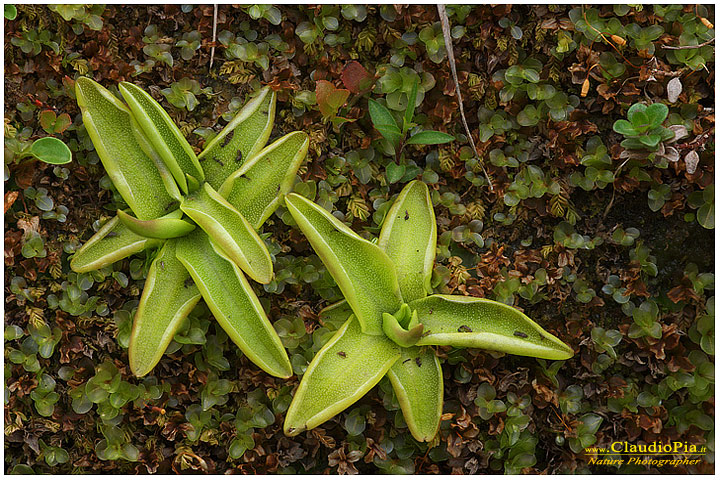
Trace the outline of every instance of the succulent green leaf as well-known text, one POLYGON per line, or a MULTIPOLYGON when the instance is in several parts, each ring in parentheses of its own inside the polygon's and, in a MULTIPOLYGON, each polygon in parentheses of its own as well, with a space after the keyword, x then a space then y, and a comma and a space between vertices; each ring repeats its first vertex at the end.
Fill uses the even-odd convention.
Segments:
POLYGON ((282 197, 292 189, 296 174, 307 153, 309 142, 307 134, 300 132, 293 132, 281 138, 262 150, 224 181, 218 192, 246 218, 254 228, 258 229, 279 206, 282 197))
POLYGON ((378 241, 378 246, 387 253, 394 265, 403 299, 407 302, 427 296, 433 290, 430 285, 436 249, 437 229, 433 207, 427 186, 423 182, 413 181, 404 187, 386 215, 378 241))
POLYGON ((187 270, 175 256, 176 240, 168 240, 151 265, 133 324, 128 353, 130 368, 136 376, 141 377, 150 372, 159 361, 183 320, 193 309, 201 297, 200 291, 191 280, 187 270))
POLYGON ((224 330, 250 360, 271 375, 286 378, 292 376, 292 367, 280 339, 268 319, 258 298, 242 272, 202 230, 197 230, 178 240, 176 256, 189 272, 211 311, 224 330))
POLYGON ((293 193, 285 197, 288 209, 302 231, 337 283, 356 316, 364 332, 373 335, 382 335, 382 314, 386 312, 395 312, 402 305, 402 298, 392 262, 380 248, 368 241, 361 238, 331 214, 318 205, 303 197, 293 193))
POLYGON ((402 355, 387 373, 401 407, 406 422, 414 438, 422 442, 428 442, 434 438, 439 428, 443 402, 443 377, 440 363, 431 348, 423 347, 402 348, 402 355))
POLYGON ((254 98, 246 104, 219 134, 208 143, 203 151, 198 157, 206 176, 206 181, 210 183, 213 188, 219 189, 226 178, 234 172, 264 147, 267 142, 271 132, 275 114, 275 93, 266 87, 254 98))
POLYGON ((272 278, 273 270, 272 260, 263 240, 259 236, 250 223, 207 183, 195 192, 188 195, 181 204, 180 208, 184 212, 199 225, 228 256, 231 260, 252 278, 261 283, 269 283, 272 278))
POLYGON ((132 124, 133 120, 130 110, 108 90, 86 77, 81 77, 76 82, 76 93, 78 104, 82 112, 84 125, 109 176, 122 197, 139 219, 146 220, 164 215, 167 205, 174 200, 168 193, 160 174, 153 161, 148 157, 139 144, 132 124))
POLYGON ((326 307, 319 312, 318 316, 321 324, 330 326, 334 329, 344 324, 353 313, 353 312, 346 300, 342 300, 326 307))
POLYGON ((410 145, 414 144, 425 145, 431 145, 442 144, 454 141, 455 137, 446 133, 438 131, 426 130, 428 131, 422 131, 414 135, 407 140, 406 144, 410 145))
MULTIPOLYGON (((403 328, 407 328, 412 314, 410 308, 407 303, 403 303, 398 311, 397 311, 392 315, 398 322, 403 328)), ((385 321, 382 322, 385 323, 385 321)))
POLYGON ((200 188, 201 184, 195 177, 189 174, 185 175, 187 182, 188 193, 193 193, 195 192, 200 188))
POLYGON ((159 245, 159 241, 140 236, 131 231, 119 221, 118 217, 114 217, 103 225, 74 255, 70 263, 71 269, 76 272, 81 273, 97 270, 145 249, 159 245))
POLYGON ((417 310, 420 322, 425 326, 425 332, 417 345, 450 345, 458 347, 480 348, 514 354, 556 360, 563 360, 572 357, 573 350, 554 336, 547 332, 525 315, 516 309, 501 303, 485 299, 452 295, 434 295, 409 303, 410 307, 417 310))
POLYGON ((402 347, 411 347, 415 345, 421 337, 423 332, 423 324, 417 324, 412 328, 406 329, 401 326, 396 317, 388 313, 383 313, 383 331, 388 338, 397 344, 402 347))
POLYGON ((284 430, 287 435, 293 436, 322 424, 354 403, 369 391, 387 372, 401 355, 400 348, 395 344, 383 336, 364 334, 354 316, 351 316, 324 347, 315 356, 308 367, 295 394, 286 416, 284 430))
POLYGON ((147 136, 184 193, 189 193, 185 173, 190 174, 200 181, 204 181, 204 174, 194 151, 167 112, 147 93, 137 86, 127 82, 121 82, 119 88, 134 117, 147 136))
MULTIPOLYGON (((117 215, 121 223, 122 223, 135 234, 150 238, 165 239, 180 237, 189 233, 197 227, 192 223, 180 219, 175 212, 160 218, 151 220, 139 220, 121 210, 117 210, 117 215)), ((181 216, 182 212, 180 210, 176 210, 181 216)))
POLYGON ((408 330, 412 330, 416 328, 417 326, 422 325, 419 321, 419 317, 417 311, 413 309, 407 328, 408 330))
POLYGON ((402 138, 402 133, 390 111, 384 106, 373 99, 369 99, 368 102, 369 111, 373 125, 381 134, 385 138, 395 147, 398 147, 402 138))
MULTIPOLYGON (((182 199, 182 194, 172 174, 159 155, 154 149, 150 141, 147 137, 138 123, 131 116, 131 126, 136 140, 143 151, 151 160, 157 169, 166 191, 172 198, 178 202, 182 199)), ((165 206, 164 212, 169 211, 172 207, 177 206, 176 201, 165 206)))

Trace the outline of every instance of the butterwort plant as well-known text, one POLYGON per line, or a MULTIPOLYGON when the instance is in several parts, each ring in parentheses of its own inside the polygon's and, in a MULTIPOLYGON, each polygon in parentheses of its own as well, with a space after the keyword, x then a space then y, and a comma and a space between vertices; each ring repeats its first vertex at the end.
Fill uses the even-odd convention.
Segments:
POLYGON ((129 361, 132 372, 138 376, 147 375, 159 361, 183 321, 202 297, 224 330, 250 360, 269 374, 280 377, 291 377, 292 369, 287 354, 246 277, 267 284, 273 277, 272 259, 258 230, 278 206, 281 199, 291 188, 297 171, 306 154, 309 143, 306 133, 293 132, 266 146, 273 125, 275 110, 275 94, 266 88, 246 104, 198 156, 164 109, 147 92, 125 81, 118 86, 126 105, 105 88, 87 77, 76 81, 76 93, 85 126, 109 177, 129 207, 129 211, 121 210, 77 251, 70 263, 75 272, 93 271, 145 249, 157 251, 151 264, 133 324, 129 347, 129 361))
POLYGON ((346 299, 321 311, 321 319, 343 319, 344 324, 311 361, 289 407, 284 426, 285 434, 292 436, 320 425, 356 402, 387 374, 393 387, 412 435, 419 441, 430 441, 438 432, 443 402, 443 378, 440 363, 431 346, 446 345, 462 348, 480 348, 527 356, 557 360, 569 359, 573 354, 572 349, 515 308, 487 299, 462 296, 433 294, 430 283, 435 256, 437 235, 434 211, 427 186, 419 181, 413 181, 403 189, 388 212, 376 244, 362 238, 317 204, 295 193, 285 196, 286 205, 293 218, 337 283, 346 299))

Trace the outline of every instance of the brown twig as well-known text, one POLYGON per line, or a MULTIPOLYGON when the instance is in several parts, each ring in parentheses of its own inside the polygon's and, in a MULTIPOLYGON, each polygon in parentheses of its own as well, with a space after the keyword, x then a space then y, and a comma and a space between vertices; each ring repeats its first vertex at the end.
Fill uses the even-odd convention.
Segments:
POLYGON ((490 191, 493 192, 494 190, 491 178, 486 170, 482 159, 476 147, 471 133, 466 120, 459 82, 457 74, 454 53, 452 43, 452 38, 450 32, 449 20, 445 8, 444 4, 438 4, 437 7, 440 19, 449 62, 455 85, 456 95, 458 100, 461 119, 466 133, 474 153, 478 160, 481 168, 488 182, 490 191))
POLYGON ((613 183, 613 191, 610 202, 608 204, 602 216, 602 220, 606 218, 613 205, 616 193, 615 181, 616 181, 620 171, 631 159, 627 158, 616 170, 614 174, 613 183))
POLYGON ((677 47, 662 45, 661 48, 665 49, 674 50, 678 50, 691 49, 700 48, 708 45, 714 42, 716 38, 713 38, 703 43, 696 45, 677 46, 677 47))

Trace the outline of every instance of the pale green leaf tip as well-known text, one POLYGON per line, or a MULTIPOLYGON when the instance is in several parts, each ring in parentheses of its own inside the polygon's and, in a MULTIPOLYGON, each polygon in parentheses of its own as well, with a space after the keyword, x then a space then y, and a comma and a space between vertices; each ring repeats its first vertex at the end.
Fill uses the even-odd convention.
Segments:
MULTIPOLYGON (((387 337, 398 345, 407 348, 413 346, 418 342, 422 335, 424 326, 422 324, 418 324, 411 328, 405 329, 400 323, 396 317, 388 313, 383 313, 383 331, 387 337)), ((408 305, 403 304, 403 308, 408 305)), ((414 318, 418 318, 416 314, 414 318)))

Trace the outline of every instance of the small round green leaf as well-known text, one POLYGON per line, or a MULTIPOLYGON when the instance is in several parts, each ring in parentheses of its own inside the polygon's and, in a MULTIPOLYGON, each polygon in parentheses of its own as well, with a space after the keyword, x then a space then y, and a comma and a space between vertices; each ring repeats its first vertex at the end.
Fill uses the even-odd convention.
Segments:
POLYGON ((66 144, 60 140, 54 137, 45 137, 35 141, 31 147, 31 153, 38 159, 46 163, 56 165, 66 164, 72 162, 72 155, 70 150, 66 144))
POLYGON ((4 4, 4 15, 5 19, 11 20, 11 21, 16 19, 17 15, 17 8, 13 5, 6 4, 5 6, 4 4))

